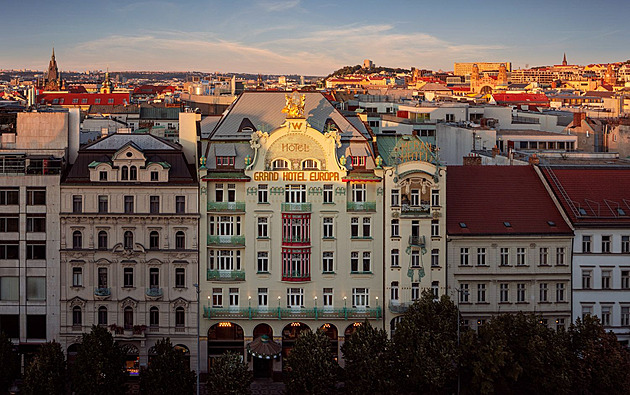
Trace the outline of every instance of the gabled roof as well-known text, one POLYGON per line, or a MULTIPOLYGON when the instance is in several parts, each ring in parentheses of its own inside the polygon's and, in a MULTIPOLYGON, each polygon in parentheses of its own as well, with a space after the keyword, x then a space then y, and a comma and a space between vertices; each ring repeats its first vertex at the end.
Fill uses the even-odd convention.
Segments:
POLYGON ((581 225, 626 226, 630 225, 630 168, 615 168, 611 166, 607 168, 589 168, 583 167, 561 168, 552 167, 551 171, 559 183, 554 182, 548 169, 542 171, 559 201, 574 224, 581 225))
POLYGON ((572 230, 563 218, 540 178, 532 166, 449 166, 447 170, 447 234, 455 235, 571 235, 572 230))
POLYGON ((150 150, 178 150, 177 146, 148 133, 144 134, 115 133, 107 136, 83 147, 83 150, 110 150, 117 151, 126 145, 131 143, 141 151, 150 150))

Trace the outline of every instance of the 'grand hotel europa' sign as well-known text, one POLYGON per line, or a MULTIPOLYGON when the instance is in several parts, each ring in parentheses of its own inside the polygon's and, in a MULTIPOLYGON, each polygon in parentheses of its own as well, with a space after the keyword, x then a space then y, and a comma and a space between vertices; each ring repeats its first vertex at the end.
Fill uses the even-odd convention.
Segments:
POLYGON ((314 171, 260 171, 258 172, 254 172, 253 176, 253 180, 258 182, 263 181, 311 181, 315 182, 320 181, 340 181, 340 175, 336 172, 314 171))

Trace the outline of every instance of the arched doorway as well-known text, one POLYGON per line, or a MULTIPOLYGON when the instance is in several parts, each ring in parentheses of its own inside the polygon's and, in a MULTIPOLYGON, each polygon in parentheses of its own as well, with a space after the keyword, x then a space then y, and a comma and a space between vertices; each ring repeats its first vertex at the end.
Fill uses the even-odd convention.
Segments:
POLYGON ((357 329, 363 323, 359 322, 355 322, 347 327, 344 332, 344 341, 348 339, 357 329))
POLYGON ((212 366, 213 359, 227 352, 233 352, 243 356, 244 352, 244 333, 242 327, 236 324, 229 322, 220 322, 210 327, 208 334, 208 368, 212 366))
POLYGON ((70 345, 67 350, 67 364, 69 365, 73 365, 76 359, 79 350, 80 344, 74 344, 70 345))
POLYGON ((298 322, 292 322, 284 327, 282 334, 282 344, 283 372, 286 368, 285 361, 294 345, 301 332, 306 331, 310 331, 310 327, 304 323, 298 322))
MULTIPOLYGON (((248 350, 253 359, 253 370, 254 378, 271 378, 273 374, 273 360, 276 355, 265 355, 272 353, 270 352, 263 354, 258 354, 248 346, 248 350)), ((253 333, 253 340, 252 344, 258 345, 261 342, 268 346, 270 341, 273 343, 273 329, 267 324, 261 323, 254 328, 253 333)), ((271 347, 266 347, 264 348, 268 349, 271 347)))
POLYGON ((335 325, 329 323, 325 323, 320 329, 329 337, 330 341, 330 348, 331 354, 336 362, 338 362, 338 331, 335 325))
POLYGON ((402 320, 402 316, 397 316, 392 319, 390 323, 390 337, 393 337, 396 329, 396 327, 401 320, 402 320))
POLYGON ((140 369, 139 358, 139 350, 137 346, 130 344, 125 345, 126 351, 126 357, 125 368, 129 375, 133 377, 135 376, 139 376, 140 369))
POLYGON ((184 358, 187 362, 187 365, 190 369, 190 352, 187 346, 180 344, 178 344, 174 346, 175 351, 180 352, 184 354, 184 358))

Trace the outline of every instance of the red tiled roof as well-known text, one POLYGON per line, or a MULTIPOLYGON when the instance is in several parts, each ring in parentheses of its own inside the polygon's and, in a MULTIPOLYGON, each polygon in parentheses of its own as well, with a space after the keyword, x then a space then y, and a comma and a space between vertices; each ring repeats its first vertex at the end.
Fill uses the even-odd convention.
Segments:
POLYGON ((524 102, 522 103, 536 102, 549 104, 549 98, 544 94, 538 94, 516 93, 497 93, 492 95, 495 101, 500 102, 524 102))
POLYGON ((46 104, 70 106, 74 105, 78 106, 97 105, 122 105, 129 104, 130 100, 130 95, 127 93, 65 93, 42 93, 37 96, 37 103, 42 104, 46 104))
MULTIPOLYGON (((573 223, 580 225, 612 224, 630 224, 630 168, 578 168, 562 169, 554 168, 552 170, 562 187, 578 212, 574 212, 567 201, 559 191, 558 186, 552 181, 548 182, 573 223), (620 213, 617 208, 622 209, 620 213)), ((550 180, 549 171, 544 171, 545 177, 550 180)))
POLYGON ((142 85, 134 88, 133 95, 155 95, 160 94, 165 92, 169 92, 173 93, 175 89, 171 86, 165 85, 142 85))
POLYGON ((448 166, 447 171, 447 231, 449 235, 505 235, 528 234, 572 234, 571 230, 552 200, 543 183, 532 166, 448 166), (503 222, 507 222, 512 226, 508 227, 503 222), (466 224, 464 229, 459 223, 466 224))

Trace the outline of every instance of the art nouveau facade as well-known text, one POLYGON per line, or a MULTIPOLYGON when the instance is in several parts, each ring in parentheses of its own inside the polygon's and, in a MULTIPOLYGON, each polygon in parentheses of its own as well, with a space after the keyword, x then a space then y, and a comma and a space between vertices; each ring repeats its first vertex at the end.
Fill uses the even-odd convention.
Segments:
POLYGON ((198 191, 196 177, 186 160, 181 147, 147 134, 113 134, 81 148, 75 161, 61 185, 61 231, 60 236, 61 270, 61 340, 71 358, 82 332, 89 332, 92 325, 106 326, 118 341, 131 347, 127 365, 130 373, 137 373, 138 366, 146 366, 150 348, 159 338, 169 337, 195 360, 196 356, 197 297, 194 286, 198 273, 197 261, 198 191))

